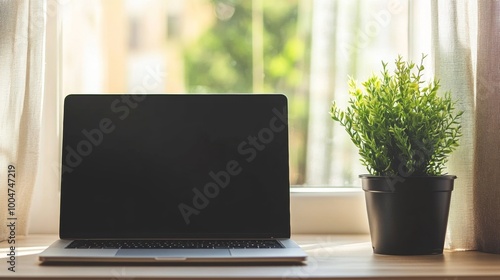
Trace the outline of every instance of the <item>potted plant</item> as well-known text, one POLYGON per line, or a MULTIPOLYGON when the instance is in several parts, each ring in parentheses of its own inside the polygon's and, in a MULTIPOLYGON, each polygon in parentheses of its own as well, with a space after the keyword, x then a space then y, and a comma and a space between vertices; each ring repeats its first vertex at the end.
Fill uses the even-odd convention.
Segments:
POLYGON ((374 74, 362 83, 363 89, 358 87, 357 82, 351 77, 348 82, 350 99, 346 110, 340 110, 334 101, 331 110, 331 118, 343 126, 358 149, 362 164, 366 166, 370 174, 360 176, 365 194, 373 249, 375 253, 404 255, 425 254, 439 254, 443 251, 451 194, 456 176, 446 175, 444 171, 449 154, 456 149, 461 133, 460 119, 463 112, 455 112, 455 105, 449 92, 439 95, 440 84, 438 80, 424 81, 423 76, 425 54, 419 64, 404 61, 400 55, 395 61, 395 69, 390 73, 386 63, 382 62, 382 71, 380 75, 374 74))

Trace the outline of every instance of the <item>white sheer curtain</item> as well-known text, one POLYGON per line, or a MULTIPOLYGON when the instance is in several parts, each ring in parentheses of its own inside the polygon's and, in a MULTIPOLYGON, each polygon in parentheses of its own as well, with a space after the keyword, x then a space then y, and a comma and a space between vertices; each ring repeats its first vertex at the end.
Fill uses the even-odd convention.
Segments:
POLYGON ((5 224, 15 223, 15 235, 25 235, 27 231, 28 219, 34 185, 39 162, 41 111, 43 95, 45 30, 46 18, 44 0, 20 0, 16 1, 0 1, 0 125, 0 219, 4 225, 0 227, 0 241, 12 235, 10 229, 5 224), (15 173, 15 177, 8 177, 10 165, 10 175, 15 173), (8 196, 8 188, 12 190, 8 196), (12 204, 8 205, 9 199, 12 204))
MULTIPOLYGON (((101 30, 103 26, 102 17, 102 6, 121 0, 105 1, 97 0, 73 1, 47 0, 46 27, 45 92, 43 100, 41 135, 39 141, 43 148, 38 155, 41 162, 33 194, 28 233, 57 233, 59 224, 59 197, 61 164, 60 160, 61 146, 62 103, 65 96, 70 93, 91 92, 95 93, 103 91, 104 84, 111 81, 106 75, 107 66, 103 61, 102 55, 103 37, 101 30)), ((106 28, 114 29, 124 27, 106 26, 106 28)), ((115 34, 124 32, 114 30, 115 34)), ((116 36, 108 39, 113 41, 116 36)), ((112 11, 116 14, 120 11, 112 11)))
POLYGON ((306 185, 355 186, 360 186, 359 174, 367 173, 366 168, 361 166, 357 150, 342 127, 330 119, 329 110, 333 99, 342 106, 346 106, 348 98, 347 81, 349 76, 355 77, 359 82, 366 80, 371 73, 381 71, 381 60, 392 64, 399 54, 408 57, 408 38, 409 34, 408 1, 370 0, 344 1, 338 0, 314 0, 312 7, 313 11, 311 37, 311 60, 309 108, 309 122, 307 146, 307 160, 306 185))
POLYGON ((436 74, 445 90, 451 90, 453 95, 458 99, 458 108, 465 111, 462 122, 464 135, 459 150, 454 153, 450 161, 449 172, 458 176, 452 198, 448 229, 447 248, 454 250, 478 250, 489 252, 500 253, 500 78, 500 1, 457 1, 447 0, 445 1, 432 1, 433 32, 433 44, 436 74))

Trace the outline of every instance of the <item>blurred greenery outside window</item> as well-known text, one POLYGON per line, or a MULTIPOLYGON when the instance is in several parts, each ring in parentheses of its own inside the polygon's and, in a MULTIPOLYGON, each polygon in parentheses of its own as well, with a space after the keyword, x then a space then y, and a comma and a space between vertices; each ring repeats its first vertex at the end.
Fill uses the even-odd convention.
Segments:
POLYGON ((357 175, 367 171, 360 165, 356 150, 342 129, 335 126, 329 115, 329 109, 332 99, 344 105, 347 99, 347 76, 365 77, 380 68, 380 60, 391 61, 397 54, 408 55, 408 1, 357 0, 353 1, 331 0, 184 0, 67 0, 62 5, 62 91, 64 95, 79 92, 184 93, 284 93, 289 99, 290 147, 290 184, 307 187, 330 186, 358 186, 357 175))

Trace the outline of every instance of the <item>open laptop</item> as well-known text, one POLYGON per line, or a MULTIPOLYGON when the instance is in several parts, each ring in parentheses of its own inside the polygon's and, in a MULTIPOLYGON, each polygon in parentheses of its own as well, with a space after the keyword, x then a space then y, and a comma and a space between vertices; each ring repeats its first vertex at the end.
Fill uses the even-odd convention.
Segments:
POLYGON ((64 103, 61 194, 60 239, 39 255, 41 262, 303 262, 307 256, 290 238, 288 129, 286 96, 278 94, 234 94, 228 95, 152 94, 146 95, 83 94, 67 96, 64 103))

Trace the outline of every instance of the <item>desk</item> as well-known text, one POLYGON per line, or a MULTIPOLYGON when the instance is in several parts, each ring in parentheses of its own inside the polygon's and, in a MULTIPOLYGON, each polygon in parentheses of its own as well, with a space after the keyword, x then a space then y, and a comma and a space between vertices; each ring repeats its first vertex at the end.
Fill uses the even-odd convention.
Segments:
POLYGON ((396 256, 376 255, 372 253, 369 235, 357 235, 297 235, 292 238, 310 255, 307 263, 303 265, 246 265, 242 266, 232 265, 128 265, 85 265, 81 266, 69 265, 39 265, 37 254, 54 241, 57 237, 53 235, 31 235, 27 237, 18 237, 16 241, 17 249, 17 261, 15 273, 8 271, 6 262, 7 242, 0 243, 0 277, 5 278, 38 279, 113 279, 117 280, 126 279, 172 279, 176 278, 203 279, 287 279, 295 278, 302 279, 371 279, 376 278, 383 279, 392 277, 399 278, 422 279, 500 279, 500 255, 489 254, 472 251, 464 252, 446 252, 442 255, 418 256, 396 256))

